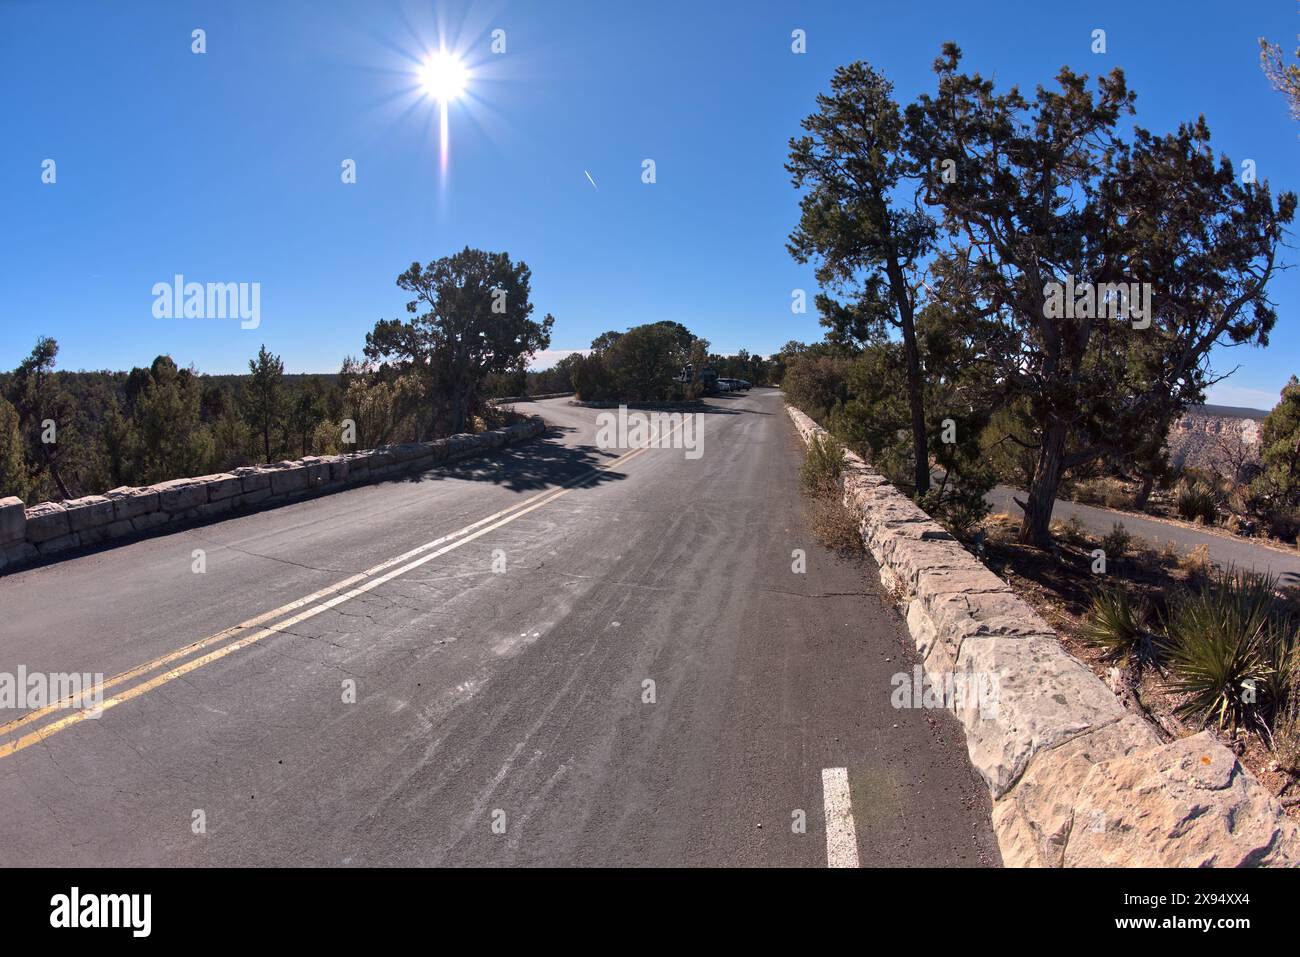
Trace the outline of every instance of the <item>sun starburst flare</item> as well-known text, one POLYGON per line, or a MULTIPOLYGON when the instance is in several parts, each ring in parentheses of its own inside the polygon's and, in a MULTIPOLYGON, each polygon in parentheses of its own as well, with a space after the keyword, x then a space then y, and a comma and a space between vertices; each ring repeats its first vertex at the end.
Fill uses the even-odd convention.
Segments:
POLYGON ((456 55, 441 48, 428 58, 419 70, 419 83, 426 94, 437 100, 439 109, 440 153, 440 165, 442 172, 446 172, 448 161, 449 135, 449 104, 463 97, 470 77, 468 69, 456 55))

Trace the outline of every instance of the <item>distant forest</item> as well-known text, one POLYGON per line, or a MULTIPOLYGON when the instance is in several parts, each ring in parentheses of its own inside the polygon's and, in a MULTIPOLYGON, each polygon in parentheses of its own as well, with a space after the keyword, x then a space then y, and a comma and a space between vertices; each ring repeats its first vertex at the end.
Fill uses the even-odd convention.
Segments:
MULTIPOLYGON (((157 356, 150 365, 125 371, 62 371, 55 368, 58 345, 53 339, 42 339, 15 371, 0 373, 0 498, 15 495, 30 503, 96 494, 121 485, 142 485, 179 477, 208 474, 255 463, 371 447, 388 442, 428 439, 449 432, 450 423, 429 414, 430 398, 415 377, 394 366, 366 364, 348 357, 338 373, 285 374, 281 358, 264 351, 250 361, 250 373, 209 375, 194 368, 180 368, 167 356, 157 356), (354 443, 345 443, 345 420, 352 420, 354 443)), ((487 376, 483 398, 570 390, 565 372, 546 371, 487 376)), ((498 415, 486 401, 475 402, 470 428, 489 428, 498 415)))

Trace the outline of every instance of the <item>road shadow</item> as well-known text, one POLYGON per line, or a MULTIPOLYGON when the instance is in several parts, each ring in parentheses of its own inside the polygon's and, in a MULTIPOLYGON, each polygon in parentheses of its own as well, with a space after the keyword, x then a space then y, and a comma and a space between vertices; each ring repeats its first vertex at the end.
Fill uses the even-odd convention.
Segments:
MULTIPOLYGON (((769 416, 773 413, 753 408, 726 408, 707 404, 698 411, 732 415, 747 414, 769 416)), ((725 393, 708 397, 710 402, 736 402, 746 396, 725 393)))
POLYGON ((576 445, 563 443, 562 434, 577 430, 566 427, 552 426, 541 436, 529 442, 503 448, 492 453, 429 469, 396 480, 414 482, 451 478, 492 483, 516 491, 538 491, 557 487, 578 479, 577 487, 588 487, 620 480, 626 477, 624 472, 599 468, 627 451, 622 449, 604 450, 591 445, 576 445))
POLYGON ((581 489, 624 479, 626 473, 596 468, 622 455, 626 450, 602 450, 592 446, 563 444, 561 435, 574 429, 552 426, 538 438, 452 463, 410 473, 354 483, 342 488, 312 489, 272 502, 259 503, 209 517, 180 519, 105 542, 71 547, 61 552, 35 558, 2 574, 0 578, 27 570, 116 549, 133 542, 159 537, 271 511, 331 495, 393 483, 434 482, 449 478, 488 482, 521 492, 551 489, 570 483, 581 489))

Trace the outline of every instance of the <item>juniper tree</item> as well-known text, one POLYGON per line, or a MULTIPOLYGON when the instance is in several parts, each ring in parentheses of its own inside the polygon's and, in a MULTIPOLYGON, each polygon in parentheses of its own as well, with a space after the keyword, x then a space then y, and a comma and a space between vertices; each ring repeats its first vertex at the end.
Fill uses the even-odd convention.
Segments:
POLYGON ((1293 375, 1282 391, 1280 400, 1265 418, 1260 428, 1259 445, 1262 472, 1252 482, 1252 492, 1273 511, 1290 511, 1300 507, 1300 381, 1293 375))
POLYGON ((1265 345, 1277 315, 1266 295, 1284 228, 1294 217, 1296 195, 1283 192, 1274 203, 1266 182, 1239 182, 1230 159, 1214 157, 1204 117, 1162 137, 1137 127, 1128 143, 1117 132, 1121 117, 1133 112, 1133 98, 1119 69, 1099 78, 1094 96, 1086 77, 1063 67, 1057 77, 1058 91, 1039 87, 1029 100, 1014 87, 1000 94, 991 80, 958 72, 960 50, 948 43, 935 64, 939 90, 907 108, 909 153, 927 172, 925 198, 940 214, 949 240, 934 263, 938 289, 1002 390, 1001 404, 1018 401, 1030 427, 1034 464, 1020 536, 1022 541, 1046 546, 1053 504, 1064 472, 1106 456, 1132 456, 1153 435, 1161 435, 1186 405, 1203 401, 1205 388, 1216 380, 1207 360, 1213 346, 1265 345), (1149 283, 1151 316, 1122 318, 1130 301, 1109 304, 1122 315, 1103 317, 1097 297, 1080 296, 1083 308, 1060 311, 1052 305, 1061 286, 1070 282, 1094 293, 1108 283, 1149 283))
POLYGON ((817 282, 849 300, 844 303, 824 293, 816 299, 831 340, 860 346, 882 339, 888 326, 898 328, 902 339, 913 460, 912 479, 918 496, 930 488, 930 469, 923 402, 922 372, 914 320, 923 286, 918 273, 934 237, 934 225, 928 215, 896 196, 912 171, 902 146, 905 127, 889 81, 869 64, 861 61, 836 69, 829 93, 816 96, 818 111, 801 121, 806 134, 790 140, 790 157, 786 165, 795 187, 806 191, 800 202, 800 221, 787 247, 797 262, 815 261, 817 282))
POLYGON ((553 317, 548 314, 541 322, 532 320, 531 271, 523 261, 516 263, 506 254, 468 248, 422 266, 416 261, 396 279, 399 288, 414 295, 405 308, 413 318, 380 320, 366 338, 365 355, 372 360, 390 360, 431 380, 432 392, 450 411, 450 427, 453 432, 463 432, 476 402, 480 401, 487 375, 504 374, 525 364, 536 352, 549 346, 553 317))

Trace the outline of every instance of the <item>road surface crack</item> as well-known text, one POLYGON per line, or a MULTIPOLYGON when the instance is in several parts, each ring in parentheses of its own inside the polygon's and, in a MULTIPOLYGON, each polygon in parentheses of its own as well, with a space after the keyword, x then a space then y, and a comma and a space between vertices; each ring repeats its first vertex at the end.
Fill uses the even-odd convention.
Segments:
POLYGON ((849 591, 806 593, 791 592, 778 589, 760 589, 760 593, 778 595, 785 597, 790 597, 814 599, 820 599, 840 597, 875 597, 877 593, 869 591, 849 591))
POLYGON ((252 550, 202 537, 191 530, 188 536, 200 542, 213 547, 234 551, 247 556, 259 558, 308 570, 331 573, 344 574, 346 570, 333 567, 317 566, 256 552, 252 550))

